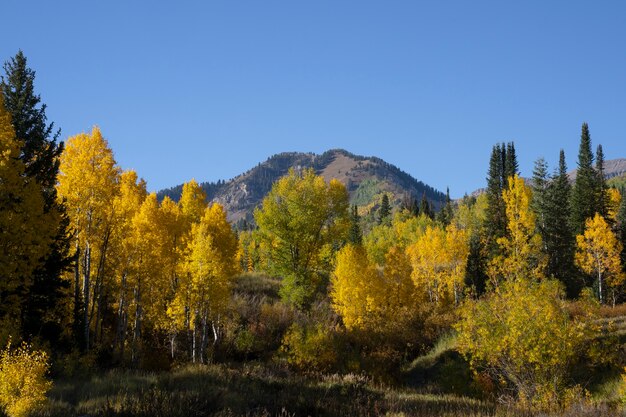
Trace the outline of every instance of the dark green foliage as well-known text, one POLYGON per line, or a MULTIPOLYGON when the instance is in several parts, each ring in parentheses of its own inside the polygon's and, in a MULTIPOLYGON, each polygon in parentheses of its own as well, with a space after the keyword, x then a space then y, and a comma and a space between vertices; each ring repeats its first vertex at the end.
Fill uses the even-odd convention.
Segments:
POLYGON ((505 205, 502 196, 502 192, 508 185, 508 177, 518 174, 518 165, 515 152, 514 144, 512 142, 507 144, 497 144, 493 147, 490 159, 487 181, 487 192, 486 230, 489 241, 488 245, 491 252, 497 252, 497 247, 496 242, 498 238, 505 236, 507 232, 507 223, 505 205))
POLYGON ((622 244, 623 248, 622 249, 621 256, 622 268, 626 273, 626 189, 622 187, 621 194, 622 198, 619 210, 617 216, 617 232, 618 238, 622 244))
POLYGON ((597 195, 596 206, 596 211, 608 221, 608 216, 609 200, 608 187, 606 182, 604 166, 604 155, 602 145, 599 143, 596 153, 596 172, 597 176, 596 181, 596 191, 597 195))
POLYGON ((474 233, 470 238, 469 245, 469 252, 467 260, 465 279, 465 284, 478 296, 482 295, 485 292, 488 279, 486 272, 487 259, 485 255, 485 249, 479 235, 474 233))
POLYGON ((56 143, 61 130, 54 131, 54 123, 47 124, 46 105, 42 103, 39 95, 35 94, 34 87, 35 72, 27 66, 27 60, 22 51, 3 65, 5 73, 0 84, 6 107, 11 116, 17 139, 24 141, 20 156, 26 167, 25 174, 34 179, 40 185, 45 204, 44 209, 50 220, 57 223, 57 233, 48 253, 42 260, 42 265, 33 273, 33 283, 24 296, 25 305, 22 314, 23 336, 28 339, 34 336, 41 336, 48 340, 54 340, 62 333, 59 324, 61 320, 55 314, 55 307, 60 301, 67 284, 60 278, 62 272, 68 269, 71 263, 69 256, 69 241, 68 232, 69 222, 65 213, 65 207, 57 201, 56 185, 59 168, 58 158, 63 150, 63 142, 56 143))
POLYGON ((391 213, 391 208, 388 195, 385 193, 384 195, 383 193, 381 204, 378 211, 378 223, 381 224, 386 221, 389 217, 391 213))
POLYGON ((400 211, 405 211, 409 213, 415 217, 419 216, 419 204, 416 198, 409 194, 405 194, 402 200, 400 207, 400 211))
POLYGON ((419 212, 427 216, 432 219, 434 218, 434 211, 431 206, 425 194, 423 194, 420 203, 420 208, 419 212))
POLYGON ((541 214, 538 218, 541 225, 540 230, 546 252, 548 256, 547 275, 555 277, 564 283, 568 296, 573 297, 578 295, 582 281, 578 279, 578 273, 573 263, 575 241, 568 223, 570 212, 569 202, 571 191, 571 186, 568 179, 564 151, 561 149, 558 169, 546 186, 542 194, 541 214))
POLYGON ((597 202, 597 181, 598 175, 593 166, 594 158, 591 149, 591 140, 587 123, 583 123, 581 131, 581 136, 578 159, 578 166, 575 184, 572 191, 571 202, 571 225, 572 231, 576 235, 584 233, 584 224, 586 219, 594 216, 598 207, 597 202))
POLYGON ((450 224, 454 215, 453 211, 452 202, 450 197, 449 188, 446 188, 446 197, 444 205, 438 213, 438 219, 442 225, 446 226, 450 224))
POLYGON ((356 205, 353 205, 352 210, 350 216, 350 227, 348 237, 348 242, 355 245, 361 245, 363 237, 361 228, 360 223, 360 216, 358 213, 358 209, 356 205))

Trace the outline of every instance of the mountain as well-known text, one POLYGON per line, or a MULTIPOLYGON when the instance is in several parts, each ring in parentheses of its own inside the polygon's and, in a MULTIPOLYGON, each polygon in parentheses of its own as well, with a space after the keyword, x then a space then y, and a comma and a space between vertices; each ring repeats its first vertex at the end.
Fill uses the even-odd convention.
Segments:
MULTIPOLYGON (((616 177, 626 174, 626 158, 620 158, 618 159, 606 160, 604 164, 604 168, 605 174, 606 179, 610 179, 616 177)), ((568 173, 568 176, 571 181, 575 181, 577 170, 573 170, 568 173)))
MULTIPOLYGON (((388 193, 393 204, 398 205, 406 198, 410 198, 420 200, 424 194, 429 201, 438 208, 445 199, 445 194, 417 180, 395 166, 375 157, 365 157, 356 155, 341 149, 333 149, 322 154, 291 152, 277 154, 244 173, 237 176, 228 181, 208 182, 200 184, 207 194, 208 200, 222 204, 228 212, 229 220, 240 223, 253 221, 253 209, 260 205, 276 180, 288 173, 290 167, 299 170, 311 167, 328 181, 334 177, 343 183, 349 191, 351 203, 356 204, 363 209, 376 210, 383 193, 388 193)), ((182 190, 182 185, 158 191, 159 200, 167 196, 175 201, 179 200, 182 190)))

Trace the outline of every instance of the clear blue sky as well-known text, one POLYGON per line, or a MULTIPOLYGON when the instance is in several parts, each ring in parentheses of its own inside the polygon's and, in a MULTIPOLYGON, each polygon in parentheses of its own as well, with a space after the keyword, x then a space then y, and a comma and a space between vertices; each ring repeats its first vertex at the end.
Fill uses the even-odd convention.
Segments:
POLYGON ((3 62, 22 48, 37 73, 36 88, 48 106, 48 117, 61 127, 63 139, 99 124, 122 168, 134 168, 153 191, 194 178, 200 181, 230 178, 281 151, 321 151, 341 147, 358 154, 379 156, 438 189, 449 187, 454 197, 484 186, 490 149, 495 142, 515 140, 522 174, 529 175, 535 158, 545 156, 553 169, 560 149, 564 147, 570 168, 575 166, 581 122, 588 121, 594 146, 602 142, 607 159, 626 157, 626 1, 269 1, 5 1, 2 7, 0 58, 3 62))

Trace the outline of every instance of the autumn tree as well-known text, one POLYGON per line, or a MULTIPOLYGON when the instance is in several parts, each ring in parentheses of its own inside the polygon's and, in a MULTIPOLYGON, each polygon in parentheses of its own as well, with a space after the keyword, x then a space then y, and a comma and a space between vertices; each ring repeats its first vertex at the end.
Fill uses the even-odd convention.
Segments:
POLYGON ((353 205, 350 215, 350 226, 348 236, 348 242, 353 244, 358 245, 362 244, 363 239, 363 235, 360 224, 360 220, 361 218, 358 212, 358 207, 355 205, 353 205))
POLYGON ((300 173, 290 169, 289 174, 277 181, 268 195, 263 199, 262 207, 255 210, 255 217, 261 239, 265 241, 269 250, 271 272, 283 277, 281 294, 284 299, 297 306, 306 308, 319 290, 323 287, 329 273, 333 250, 345 239, 349 225, 348 194, 344 185, 336 180, 331 180, 328 184, 310 168, 300 173))
POLYGON ((547 409, 557 408, 563 401, 567 391, 571 366, 579 357, 592 330, 587 317, 571 318, 566 308, 561 287, 558 281, 548 279, 540 281, 522 279, 503 282, 497 290, 478 301, 467 300, 456 328, 458 335, 458 350, 469 359, 472 368, 488 373, 502 389, 504 395, 516 398, 524 406, 547 409))
MULTIPOLYGON (((180 288, 177 297, 184 297, 173 305, 187 309, 191 315, 192 339, 192 360, 204 363, 206 359, 205 355, 209 340, 209 329, 212 330, 213 343, 217 344, 220 338, 220 316, 227 306, 230 295, 231 278, 239 271, 237 256, 238 246, 236 236, 226 218, 226 213, 220 204, 213 204, 206 209, 204 214, 200 221, 192 226, 191 239, 185 262, 185 268, 189 274, 190 280, 185 283, 186 287, 180 288)), ((183 313, 178 316, 184 317, 183 313)))
POLYGON ((94 127, 91 133, 82 133, 69 138, 60 159, 59 183, 57 188, 59 199, 65 201, 73 235, 75 266, 73 287, 74 293, 74 321, 76 326, 82 328, 82 332, 76 329, 77 335, 82 333, 82 337, 78 337, 84 347, 88 349, 90 345, 90 330, 103 282, 105 265, 114 221, 113 199, 118 191, 119 169, 116 165, 111 149, 98 128, 94 127))
POLYGON ((594 276, 594 280, 597 287, 597 292, 600 303, 605 302, 604 293, 611 289, 614 304, 618 295, 616 290, 623 282, 625 277, 621 267, 620 258, 620 254, 622 250, 622 245, 617 239, 604 219, 598 212, 594 217, 587 220, 585 224, 585 229, 584 233, 576 237, 577 247, 575 258, 577 265, 587 274, 594 276))
POLYGON ((453 224, 444 230, 438 227, 428 227, 423 235, 411 246, 407 250, 411 260, 412 270, 411 276, 417 289, 425 295, 430 302, 438 303, 448 300, 458 303, 463 288, 469 250, 467 234, 462 230, 458 229, 453 224))
POLYGON ((0 97, 0 236, 0 278, 0 343, 6 343, 8 336, 19 337, 22 323, 22 314, 29 292, 33 285, 33 274, 42 264, 42 260, 49 251, 50 243, 56 231, 45 214, 45 203, 38 184, 33 178, 24 175, 24 163, 19 159, 21 142, 16 139, 10 116, 4 106, 2 97, 0 97))
POLYGON ((489 274, 493 284, 497 286, 499 281, 503 279, 513 280, 526 279, 537 279, 544 276, 545 258, 542 251, 542 242, 541 237, 536 231, 536 216, 530 208, 532 193, 530 187, 526 186, 523 179, 516 175, 508 178, 508 187, 503 193, 503 199, 507 221, 507 236, 499 238, 497 242, 500 248, 501 254, 492 259, 489 266, 489 274))

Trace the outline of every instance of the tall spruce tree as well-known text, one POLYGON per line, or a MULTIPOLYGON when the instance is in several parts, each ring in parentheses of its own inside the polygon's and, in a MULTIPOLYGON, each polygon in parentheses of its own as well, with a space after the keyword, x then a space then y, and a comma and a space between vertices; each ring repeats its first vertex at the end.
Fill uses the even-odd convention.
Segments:
POLYGON ((545 216, 544 221, 545 227, 542 236, 548 257, 547 275, 555 277, 564 283, 568 296, 573 297, 577 296, 582 283, 574 266, 574 237, 568 223, 570 216, 570 202, 571 187, 568 177, 564 151, 560 150, 559 165, 547 187, 545 195, 545 216))
POLYGON ((59 317, 55 317, 55 307, 63 295, 66 284, 60 277, 62 272, 69 267, 71 260, 68 255, 69 250, 68 221, 63 205, 57 201, 56 186, 59 167, 59 157, 63 150, 63 142, 56 142, 61 132, 54 129, 54 123, 47 123, 46 106, 34 89, 35 72, 27 66, 27 60, 21 49, 16 55, 4 64, 5 75, 1 77, 0 88, 16 134, 17 138, 24 142, 19 156, 25 167, 25 175, 37 181, 44 200, 44 210, 48 220, 57 229, 56 237, 52 242, 41 266, 33 273, 33 283, 23 311, 23 336, 28 337, 38 335, 50 340, 55 339, 61 332, 59 317))
POLYGON ((604 164, 604 155, 602 145, 598 144, 596 152, 596 171, 597 175, 596 182, 596 191, 597 195, 596 202, 596 211, 605 218, 605 220, 609 221, 608 216, 608 209, 610 205, 609 200, 608 187, 606 182, 604 164))
POLYGON ((505 205, 501 194, 507 185, 508 177, 518 174, 518 164, 514 145, 511 141, 510 143, 497 144, 492 148, 487 179, 487 205, 485 226, 485 230, 489 251, 492 255, 496 252, 498 247, 496 243, 497 239, 506 235, 507 231, 507 223, 505 205))
POLYGON ((597 201, 597 173, 593 166, 594 158, 591 148, 591 141, 588 124, 583 122, 581 130, 581 137, 578 158, 578 168, 571 198, 571 227, 574 234, 577 235, 584 233, 585 220, 594 216, 598 206, 597 201))
POLYGON ((548 176, 548 164, 542 156, 535 163, 533 171, 532 185, 533 191, 532 208, 537 217, 536 223, 538 231, 541 235, 545 246, 546 230, 546 216, 548 195, 548 187, 549 183, 548 176))
POLYGON ((443 206, 438 213, 438 220, 445 226, 449 225, 451 222, 454 214, 451 200, 449 191, 449 187, 447 187, 446 192, 446 198, 443 206))
POLYGON ((617 232, 618 238, 622 244, 621 261, 624 272, 626 272, 626 188, 622 188, 620 192, 622 196, 619 210, 617 216, 617 232))
POLYGON ((426 196, 425 191, 422 196, 422 198, 420 202, 420 213, 421 213, 427 216, 432 219, 434 218, 434 212, 431 205, 426 196))
POLYGON ((388 219, 391 213, 391 209, 388 195, 385 193, 382 197, 381 205, 378 212, 378 223, 381 224, 387 219, 388 219))
POLYGON ((355 245, 361 245, 363 237, 361 228, 360 223, 360 215, 359 215, 356 203, 352 208, 350 215, 350 227, 348 237, 348 243, 355 245))

